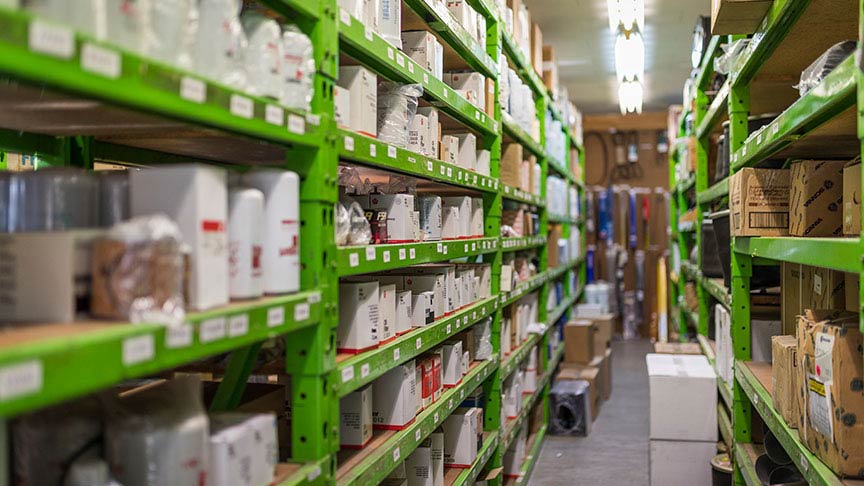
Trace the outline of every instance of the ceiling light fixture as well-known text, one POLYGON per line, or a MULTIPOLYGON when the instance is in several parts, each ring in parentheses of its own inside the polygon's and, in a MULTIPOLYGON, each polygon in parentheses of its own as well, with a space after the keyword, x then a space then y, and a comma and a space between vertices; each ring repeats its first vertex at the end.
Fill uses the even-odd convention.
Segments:
POLYGON ((644 29, 645 13, 645 7, 644 0, 607 0, 607 8, 609 19, 609 26, 612 33, 615 34, 621 29, 627 32, 644 29))
POLYGON ((636 80, 620 82, 618 93, 619 99, 619 107, 622 114, 633 113, 642 113, 643 99, 643 90, 642 83, 636 80))
POLYGON ((638 32, 627 34, 623 32, 619 32, 616 38, 614 53, 616 74, 619 82, 644 78, 645 62, 645 49, 642 35, 638 32))
POLYGON ((641 33, 645 26, 645 0, 607 0, 607 9, 609 17, 609 26, 612 33, 615 37, 614 51, 616 76, 619 82, 618 94, 619 98, 619 106, 622 114, 642 112, 644 94, 642 82, 645 72, 645 44, 641 33))

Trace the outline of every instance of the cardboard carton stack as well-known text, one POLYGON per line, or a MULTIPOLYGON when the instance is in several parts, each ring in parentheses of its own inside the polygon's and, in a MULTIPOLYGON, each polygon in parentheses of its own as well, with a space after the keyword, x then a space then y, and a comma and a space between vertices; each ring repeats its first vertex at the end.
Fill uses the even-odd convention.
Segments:
POLYGON ((586 380, 589 384, 590 390, 592 419, 596 419, 599 414, 601 404, 611 396, 612 386, 612 354, 610 346, 612 337, 615 316, 610 314, 604 314, 591 318, 578 318, 567 323, 564 327, 565 352, 564 361, 555 380, 586 380))

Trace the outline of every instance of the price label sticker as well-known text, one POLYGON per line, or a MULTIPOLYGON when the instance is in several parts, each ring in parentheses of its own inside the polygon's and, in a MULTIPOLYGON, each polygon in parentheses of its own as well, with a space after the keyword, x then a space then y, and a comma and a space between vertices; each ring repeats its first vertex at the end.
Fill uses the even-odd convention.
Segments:
POLYGON ((307 481, 311 482, 318 478, 321 474, 322 471, 320 467, 315 467, 314 469, 307 474, 307 481))
POLYGON ((444 245, 443 250, 443 254, 446 255, 448 254, 448 250, 449 246, 448 245, 444 245))
POLYGON ((393 351, 393 361, 399 361, 401 357, 401 352, 399 348, 395 348, 393 351))
POLYGON ((236 94, 232 94, 230 98, 229 109, 232 114, 239 117, 247 119, 251 119, 254 114, 254 103, 250 98, 236 94))
POLYGON ((368 363, 364 363, 361 367, 361 379, 364 379, 370 375, 370 364, 368 363))
POLYGON ((352 21, 351 15, 344 9, 340 9, 340 21, 348 26, 350 26, 352 21))
POLYGON ((409 258, 413 260, 414 259, 416 258, 416 252, 415 248, 410 248, 409 251, 409 258))
POLYGON ((421 430, 418 428, 419 429, 415 430, 415 441, 420 441, 422 436, 421 434, 421 430))
POLYGON ((434 167, 432 161, 427 161, 427 171, 431 171, 430 172, 434 171, 434 167))
POLYGON ((81 56, 81 66, 83 70, 104 76, 111 79, 115 79, 119 78, 122 70, 122 62, 120 54, 111 49, 89 43, 82 45, 81 56))
POLYGON ((224 338, 226 334, 226 319, 222 317, 210 319, 202 322, 199 328, 199 339, 201 343, 209 343, 224 338))
POLYGON ((772 133, 775 135, 779 133, 779 124, 774 124, 772 128, 772 133))
POLYGON ((446 327, 446 333, 449 334, 452 332, 452 327, 449 323, 446 327))
POLYGON ((447 167, 447 176, 448 178, 452 178, 452 169, 451 167, 447 167))
POLYGON ((49 55, 64 59, 70 59, 74 54, 75 50, 74 33, 68 28, 48 23, 38 20, 34 20, 29 24, 28 37, 28 44, 31 51, 49 55))
POLYGON ((479 111, 475 111, 475 119, 479 121, 480 119, 480 113, 479 111))
POLYGON ((357 267, 359 264, 359 254, 355 253, 350 253, 349 256, 349 266, 353 268, 353 267, 357 267))
POLYGON ((42 391, 44 380, 44 369, 41 361, 37 360, 31 360, 3 367, 0 371, 0 401, 5 401, 42 391))
POLYGON ((463 388, 461 391, 460 389, 460 400, 464 399, 464 396, 465 392, 463 388))
POLYGON ((476 242, 472 242, 472 251, 476 251, 477 247, 476 244, 476 242))
POLYGON ((310 308, 308 303, 298 303, 294 309, 294 322, 301 322, 307 320, 310 316, 310 308))
POLYGON ((284 109, 278 106, 270 104, 265 105, 265 121, 273 125, 278 126, 282 126, 284 121, 284 109))
POLYGON ((807 471, 809 471, 809 462, 805 456, 803 452, 801 452, 799 458, 799 462, 802 470, 807 471))
POLYGON ((439 254, 443 252, 443 244, 439 242, 438 244, 437 242, 437 253, 439 253, 439 254))
POLYGON ((453 403, 454 403, 452 398, 450 398, 448 402, 448 409, 452 409, 453 407, 453 403))
POLYGON ((377 155, 377 147, 374 143, 369 145, 369 153, 371 157, 376 157, 377 155))
POLYGON ((198 79, 187 76, 181 77, 180 88, 180 97, 186 100, 201 104, 205 102, 207 91, 205 82, 198 79))
POLYGON ((374 35, 373 37, 373 32, 371 28, 367 26, 367 27, 364 28, 364 36, 367 40, 368 41, 373 41, 374 35))
POLYGON ((400 460, 401 456, 401 452, 399 447, 398 447, 394 449, 392 454, 393 460, 394 463, 398 463, 400 460))
POLYGON ((268 327, 274 327, 284 325, 285 321, 285 314, 284 307, 280 306, 269 308, 267 312, 267 321, 268 327))
POLYGON ((443 96, 445 99, 449 97, 449 94, 448 89, 445 89, 443 92, 443 96))
POLYGON ((389 263, 391 259, 389 250, 385 250, 383 253, 382 258, 384 263, 389 263))
POLYGON ((152 360, 155 355, 155 340, 153 334, 146 334, 124 339, 122 346, 122 362, 124 366, 129 366, 152 360))
POLYGON ((237 337, 242 336, 247 334, 249 329, 249 319, 248 314, 241 314, 239 315, 233 316, 229 319, 228 332, 229 337, 237 337))
POLYGON ((753 398, 753 404, 756 405, 758 404, 759 400, 758 393, 757 395, 754 391, 753 398))
POLYGON ((417 162, 415 157, 410 156, 406 158, 410 163, 415 164, 417 162))
POLYGON ((418 350, 422 348, 422 338, 420 337, 418 337, 415 342, 415 349, 417 349, 418 350))
POLYGON ((439 421, 439 413, 436 411, 433 416, 433 420, 436 425, 439 421))
POLYGON ((353 137, 347 136, 346 135, 343 139, 343 144, 346 151, 350 151, 353 152, 354 150, 354 146, 355 146, 353 137))
POLYGON ((372 261, 376 260, 376 250, 374 247, 370 246, 366 248, 365 253, 365 257, 366 261, 372 261))
POLYGON ((166 327, 166 348, 173 349, 187 347, 193 344, 193 326, 187 323, 176 325, 166 327))
POLYGON ((428 85, 429 81, 428 73, 424 72, 423 75, 423 83, 428 85))
POLYGON ((293 133, 301 135, 305 133, 305 121, 303 117, 293 114, 288 114, 288 130, 293 133))
POLYGON ((387 52, 388 59, 393 60, 394 60, 394 54, 395 56, 394 50, 392 47, 388 47, 387 52))
POLYGON ((392 146, 388 146, 387 153, 388 153, 388 157, 391 158, 395 159, 397 156, 397 151, 396 147, 392 146))
POLYGON ((444 176, 446 172, 445 169, 446 168, 442 165, 439 169, 440 175, 444 176))
POLYGON ((354 377, 354 366, 350 366, 344 369, 343 369, 341 373, 342 383, 345 383, 351 381, 354 377))
POLYGON ((405 67, 405 57, 400 54, 396 54, 396 62, 399 67, 405 67))
POLYGON ((398 251, 400 261, 401 260, 405 260, 406 258, 406 249, 404 248, 400 248, 398 251))

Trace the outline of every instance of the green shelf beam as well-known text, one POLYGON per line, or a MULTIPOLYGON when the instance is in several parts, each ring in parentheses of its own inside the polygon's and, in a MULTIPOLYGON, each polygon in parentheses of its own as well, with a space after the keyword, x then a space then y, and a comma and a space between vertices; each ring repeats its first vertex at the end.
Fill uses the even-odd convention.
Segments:
POLYGON ((729 178, 727 177, 711 186, 707 190, 698 192, 697 195, 697 204, 705 204, 728 196, 729 190, 729 178))
POLYGON ((502 359, 499 373, 500 381, 503 382, 512 374, 529 355, 531 350, 540 342, 540 335, 536 334, 531 334, 518 348, 502 359))
POLYGON ((359 20, 349 15, 342 15, 339 24, 340 43, 345 52, 390 79, 404 83, 420 84, 423 88, 424 96, 434 105, 455 119, 474 130, 493 136, 499 130, 496 121, 481 108, 475 106, 445 83, 373 31, 371 27, 364 24, 359 20))
POLYGON ((483 49, 470 33, 463 27, 449 11, 444 2, 433 0, 404 0, 405 4, 426 21, 431 29, 435 30, 444 41, 474 70, 490 78, 499 78, 498 65, 483 49))
POLYGON ((754 408, 781 444, 796 466, 811 486, 839 486, 844 483, 817 457, 809 451, 801 441, 797 430, 789 428, 780 414, 774 409, 771 395, 759 381, 745 363, 736 362, 735 369, 735 377, 754 408))
POLYGON ((261 3, 276 11, 284 14, 286 9, 300 14, 312 20, 320 20, 321 4, 320 0, 261 0, 261 3))
MULTIPOLYGON (((349 276, 391 270, 414 265, 448 261, 459 258, 476 256, 497 251, 499 247, 499 238, 473 238, 471 239, 448 240, 400 244, 391 244, 339 247, 337 251, 337 269, 339 276, 349 276)), ((502 244, 508 239, 502 239, 502 244)))
POLYGON ((719 51, 721 41, 721 37, 714 35, 711 39, 699 65, 699 70, 694 85, 698 88, 705 88, 710 80, 710 76, 714 71, 714 60, 719 51))
POLYGON ((487 193, 496 193, 499 189, 499 180, 432 158, 386 144, 370 137, 347 130, 339 129, 337 135, 339 139, 337 143, 340 160, 357 162, 385 169, 392 170, 426 179, 432 180, 487 193))
POLYGON ((507 32, 502 29, 503 49, 504 55, 513 65, 517 73, 523 81, 534 91, 535 95, 549 99, 546 87, 543 81, 534 69, 532 64, 525 54, 517 45, 515 41, 507 32))
POLYGON ((535 290, 551 279, 550 274, 551 273, 545 272, 534 276, 525 281, 518 283, 510 292, 503 292, 498 295, 502 306, 508 305, 535 290))
POLYGON ((445 341, 494 313, 499 307, 497 296, 493 296, 446 316, 427 326, 415 329, 375 349, 352 356, 342 361, 337 361, 336 368, 333 372, 331 380, 336 389, 336 393, 340 398, 373 381, 391 369, 437 347, 445 341))
MULTIPOLYGON (((818 86, 796 101, 770 123, 750 135, 743 144, 731 157, 732 170, 736 171, 741 168, 752 166, 776 154, 785 148, 807 137, 809 133, 842 113, 855 107, 857 89, 854 56, 850 56, 833 70, 818 86)), ((845 135, 831 131, 824 136, 830 137, 830 143, 836 144, 838 136, 845 135)), ((853 132, 846 134, 851 139, 855 139, 857 135, 853 132)))
POLYGON ((546 244, 546 238, 542 235, 532 235, 534 236, 506 238, 501 238, 501 249, 505 252, 512 252, 528 250, 540 247, 546 244))
POLYGON ((542 425, 538 431, 520 469, 519 477, 513 482, 517 484, 527 483, 538 461, 547 429, 548 425, 542 425))
POLYGON ((236 303, 216 310, 187 314, 184 324, 170 327, 153 324, 113 324, 101 322, 61 324, 47 324, 39 328, 25 327, 9 331, 3 335, 7 343, 0 350, 0 376, 5 382, 16 381, 19 385, 6 390, 0 400, 0 416, 8 418, 27 411, 54 404, 100 390, 126 380, 157 373, 269 339, 301 330, 318 323, 322 310, 320 291, 310 291, 284 296, 267 298, 246 303, 236 303), (52 335, 47 339, 39 336, 52 335))
POLYGON ((721 304, 728 309, 731 307, 731 296, 728 290, 724 285, 722 279, 707 278, 700 275, 699 281, 705 290, 721 304))
POLYGON ((326 457, 317 461, 298 465, 298 469, 276 484, 276 486, 326 486, 332 484, 332 479, 327 471, 329 471, 330 458, 326 457))
POLYGON ((726 405, 730 410, 733 408, 733 393, 731 385, 727 384, 718 378, 717 381, 719 394, 721 398, 726 405))
POLYGON ((775 261, 780 261, 829 268, 846 272, 858 273, 860 271, 862 250, 860 240, 854 237, 844 238, 769 237, 734 237, 733 248, 734 252, 775 261))
POLYGON ((783 41, 793 26, 810 6, 812 0, 776 0, 770 7, 762 23, 751 41, 741 54, 732 71, 729 78, 734 86, 745 86, 752 82, 761 68, 783 41))
POLYGON ((470 468, 463 469, 455 479, 452 484, 448 484, 448 486, 473 486, 477 478, 484 469, 494 454, 498 445, 499 435, 497 431, 487 432, 480 450, 479 450, 475 461, 470 468))
POLYGON ((500 192, 503 198, 506 199, 523 203, 539 207, 545 207, 546 205, 545 199, 540 195, 531 193, 502 183, 500 186, 500 192))
POLYGON ((702 352, 706 357, 713 367, 715 364, 716 359, 715 352, 708 337, 704 335, 697 335, 697 341, 701 348, 702 352))
POLYGON ((760 452, 753 451, 754 445, 747 443, 736 443, 733 447, 734 451, 735 463, 738 467, 743 477, 744 481, 747 486, 763 486, 764 484, 757 474, 755 467, 755 459, 765 450, 760 444, 760 452))
POLYGON ((708 136, 727 113, 727 104, 730 96, 731 86, 727 80, 718 92, 701 121, 698 125, 696 134, 699 139, 703 139, 708 136))
POLYGON ((490 376, 498 365, 497 355, 493 359, 476 364, 463 379, 460 385, 444 391, 438 400, 419 414, 411 425, 395 434, 380 447, 336 481, 339 486, 355 485, 360 486, 378 484, 416 449, 418 445, 430 435, 459 406, 466 396, 472 392, 490 376))
POLYGON ((731 451, 734 442, 733 427, 727 409, 721 404, 717 404, 718 422, 718 426, 722 440, 731 451))
POLYGON ((551 328, 561 317, 566 311, 576 303, 581 293, 582 289, 580 288, 577 292, 565 298, 561 303, 548 313, 547 324, 551 328))
POLYGON ((502 117, 503 133, 511 138, 517 143, 521 144, 523 147, 536 156, 541 159, 545 157, 545 151, 538 141, 534 140, 531 135, 521 128, 510 115, 506 113, 502 113, 502 117))

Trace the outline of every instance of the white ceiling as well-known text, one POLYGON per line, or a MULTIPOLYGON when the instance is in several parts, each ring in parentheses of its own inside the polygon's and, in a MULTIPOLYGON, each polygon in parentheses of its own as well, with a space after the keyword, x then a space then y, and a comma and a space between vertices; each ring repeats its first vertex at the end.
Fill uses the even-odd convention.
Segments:
MULTIPOLYGON (((613 54, 614 42, 608 26, 606 0, 524 0, 531 13, 533 21, 539 24, 543 32, 544 44, 554 44, 558 58, 561 84, 567 88, 571 99, 584 114, 619 113, 613 54)), ((646 68, 644 111, 665 111, 669 104, 680 103, 684 81, 691 71, 690 58, 693 28, 698 14, 707 15, 710 10, 710 0, 646 0, 646 14, 644 38, 646 50, 646 68)))

